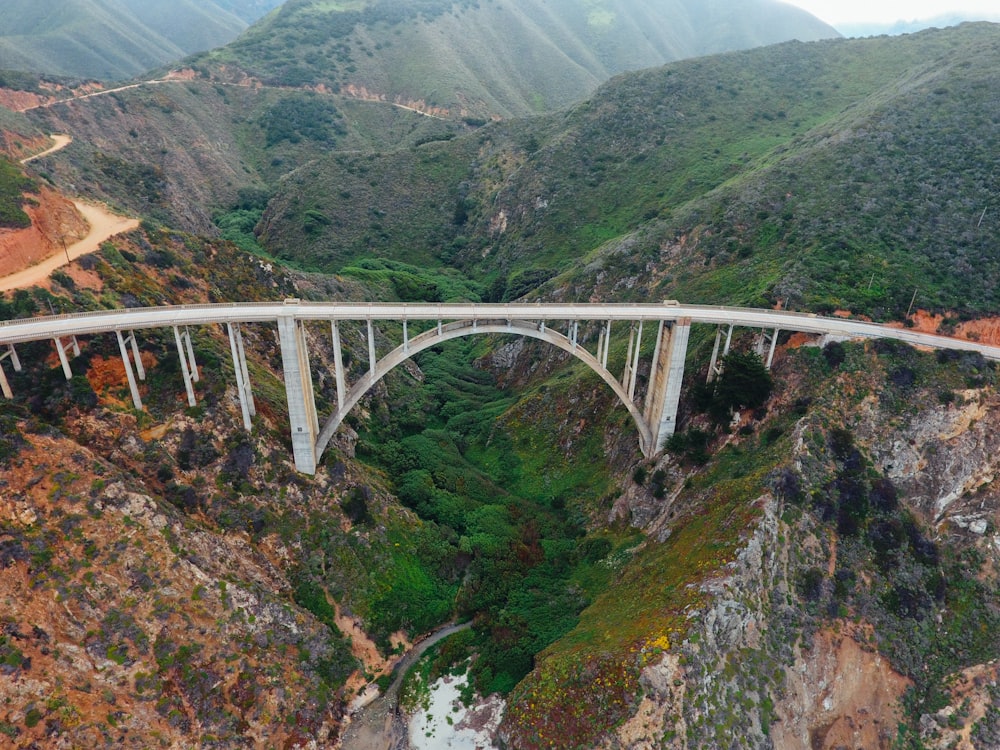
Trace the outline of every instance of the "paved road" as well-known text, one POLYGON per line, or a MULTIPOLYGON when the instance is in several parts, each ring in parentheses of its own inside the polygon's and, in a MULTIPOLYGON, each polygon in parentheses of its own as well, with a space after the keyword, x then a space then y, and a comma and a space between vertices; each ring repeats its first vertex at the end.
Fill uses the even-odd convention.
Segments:
POLYGON ((1000 360, 1000 347, 962 339, 854 320, 775 310, 716 306, 668 304, 616 304, 592 303, 570 304, 516 303, 499 304, 371 303, 331 303, 288 300, 274 303, 240 303, 170 306, 84 313, 0 322, 0 345, 63 336, 182 325, 196 325, 237 322, 276 322, 279 317, 291 317, 303 320, 366 320, 421 321, 486 320, 569 321, 579 320, 644 321, 686 321, 834 335, 852 338, 889 338, 919 346, 975 351, 990 359, 1000 360))

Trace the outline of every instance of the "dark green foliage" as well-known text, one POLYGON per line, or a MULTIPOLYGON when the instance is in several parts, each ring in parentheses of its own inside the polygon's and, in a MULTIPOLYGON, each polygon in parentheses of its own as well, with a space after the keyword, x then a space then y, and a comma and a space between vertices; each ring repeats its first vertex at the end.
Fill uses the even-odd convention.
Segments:
POLYGON ((829 366, 833 369, 837 369, 844 361, 846 357, 846 351, 842 342, 836 341, 831 341, 823 347, 823 356, 829 366))
POLYGON ((284 97, 273 105, 261 118, 261 125, 265 133, 266 146, 271 147, 283 141, 298 143, 302 140, 308 140, 329 145, 334 144, 338 136, 346 133, 340 113, 329 99, 313 94, 295 94, 284 97))
POLYGON ((443 269, 422 269, 412 265, 396 261, 369 259, 359 261, 340 270, 340 274, 363 281, 377 289, 384 290, 385 296, 395 297, 402 301, 447 302, 480 300, 480 285, 465 278, 459 273, 443 269))
POLYGON ((169 482, 164 489, 164 496, 170 503, 179 509, 187 513, 192 513, 199 509, 200 501, 196 490, 191 486, 169 482))
POLYGON ((570 579, 584 570, 594 579, 601 577, 594 567, 613 550, 612 541, 602 538, 576 540, 582 532, 570 519, 567 496, 542 483, 527 492, 525 461, 511 435, 494 421, 512 403, 497 388, 490 372, 475 369, 468 363, 477 342, 466 338, 426 352, 417 358, 426 378, 419 392, 389 380, 389 402, 385 411, 373 415, 369 435, 363 435, 357 452, 372 457, 393 477, 400 500, 424 518, 419 541, 409 534, 405 545, 420 550, 416 556, 396 553, 394 566, 384 576, 390 589, 374 606, 379 632, 401 625, 426 629, 455 611, 476 619, 472 644, 474 680, 479 690, 508 690, 532 668, 534 655, 573 626, 586 599, 570 579))
POLYGON ((683 432, 674 433, 667 441, 665 448, 676 455, 681 455, 697 465, 704 465, 710 458, 707 450, 712 435, 698 428, 692 428, 683 432))
POLYGON ((751 352, 732 352, 723 359, 723 371, 712 383, 701 385, 695 394, 696 406, 707 412, 717 424, 722 424, 729 420, 735 410, 744 408, 755 409, 765 404, 771 393, 773 383, 770 375, 760 357, 751 352))
POLYGON ((203 468, 217 459, 219 454, 209 438, 198 433, 191 427, 187 427, 183 433, 177 451, 176 459, 179 467, 183 470, 189 470, 193 468, 203 468))
POLYGON ((22 447, 26 444, 18 429, 16 416, 4 413, 0 415, 0 466, 4 466, 11 457, 15 456, 22 447))
POLYGON ((23 194, 37 192, 38 187, 36 182, 24 175, 20 167, 4 157, 0 156, 0 228, 23 228, 31 225, 30 217, 23 209, 26 199, 23 194))
POLYGON ((346 498, 341 500, 341 506, 347 516, 353 524, 365 526, 370 525, 373 519, 368 507, 368 502, 371 498, 371 491, 366 487, 352 487, 348 492, 346 498))
POLYGON ((99 153, 94 156, 94 165, 105 177, 122 185, 131 195, 141 198, 148 207, 158 206, 164 201, 167 187, 166 176, 161 168, 151 164, 127 160, 111 155, 99 153))
POLYGON ((809 602, 814 602, 818 601, 822 593, 823 583, 825 579, 824 571, 814 567, 809 569, 804 573, 800 582, 800 592, 804 599, 809 602))

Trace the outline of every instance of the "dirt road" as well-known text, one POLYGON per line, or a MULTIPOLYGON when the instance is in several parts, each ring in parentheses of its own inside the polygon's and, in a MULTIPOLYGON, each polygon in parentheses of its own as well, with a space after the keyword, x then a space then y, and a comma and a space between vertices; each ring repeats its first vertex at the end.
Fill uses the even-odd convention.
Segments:
POLYGON ((68 135, 56 134, 49 136, 53 139, 54 145, 42 152, 25 158, 20 160, 20 164, 25 164, 44 157, 61 150, 66 147, 72 142, 72 138, 68 135))
POLYGON ((402 659, 396 669, 396 678, 386 692, 354 716, 341 739, 340 750, 405 750, 409 747, 406 722, 398 707, 399 689, 407 671, 426 650, 439 641, 471 626, 471 622, 444 627, 414 646, 402 659))
POLYGON ((83 255, 97 250, 104 241, 118 234, 133 230, 139 226, 138 220, 120 216, 112 213, 102 206, 74 200, 73 203, 90 225, 90 230, 87 236, 66 248, 65 252, 58 252, 38 264, 13 274, 0 278, 0 292, 37 285, 46 279, 56 269, 83 255))

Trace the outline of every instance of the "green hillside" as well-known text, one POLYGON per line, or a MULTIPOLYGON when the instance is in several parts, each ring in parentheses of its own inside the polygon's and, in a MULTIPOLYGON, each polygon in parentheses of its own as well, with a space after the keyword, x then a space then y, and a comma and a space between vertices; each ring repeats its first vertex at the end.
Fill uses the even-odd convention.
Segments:
MULTIPOLYGON (((113 336, 88 337, 67 381, 48 340, 18 346, 25 367, 9 374, 16 399, 0 400, 0 463, 18 512, 0 523, 4 598, 11 604, 0 646, 11 699, 0 715, 0 733, 26 748, 59 734, 63 745, 288 746, 330 743, 342 732, 357 633, 342 632, 338 614, 354 614, 384 656, 401 628, 411 638, 455 618, 473 625, 430 657, 429 672, 465 667, 480 693, 503 692, 508 701, 499 740, 508 748, 685 747, 712 750, 782 747, 779 731, 831 747, 830 721, 877 724, 878 740, 849 746, 923 748, 927 728, 967 729, 984 748, 1000 735, 995 699, 1000 613, 995 532, 999 511, 996 366, 975 354, 921 352, 884 340, 781 349, 769 374, 742 330, 715 386, 704 386, 712 328, 693 326, 676 434, 659 459, 643 460, 631 419, 596 374, 566 354, 511 336, 468 338, 425 351, 378 383, 337 433, 315 477, 296 474, 289 460, 287 404, 273 325, 244 325, 257 417, 244 432, 230 368, 231 344, 221 326, 192 327, 199 400, 188 408, 171 330, 135 332, 148 370, 141 413, 134 412, 113 336), (899 693, 855 706, 824 686, 866 664, 874 677, 899 677, 899 693), (734 417, 720 392, 771 394, 734 417), (955 687, 981 690, 983 717, 955 687)), ((571 108, 523 119, 435 118, 400 107, 281 83, 341 83, 312 77, 325 64, 304 23, 260 59, 277 76, 261 88, 209 77, 144 86, 0 119, 0 127, 74 134, 73 146, 23 171, 0 161, 1 202, 13 217, 42 179, 124 207, 147 221, 52 277, 51 286, 2 295, 0 318, 138 305, 300 298, 332 300, 678 300, 833 310, 901 319, 911 300, 961 316, 1000 310, 996 155, 1000 150, 1000 25, 978 24, 896 38, 783 43, 619 75, 571 108), (251 252, 324 273, 293 273, 251 252)), ((329 324, 304 323, 318 412, 331 415, 337 397, 329 324)), ((369 337, 362 321, 339 327, 350 382, 366 377, 369 337)), ((396 7, 402 20, 376 22, 400 37, 452 16, 431 5, 396 7)), ((610 345, 609 370, 623 372, 628 334, 620 324, 610 345)), ((379 322, 373 343, 384 353, 402 341, 400 327, 379 322)), ((351 58, 374 60, 355 41, 369 28, 359 21, 343 34, 351 58)), ((650 377, 651 335, 640 342, 639 399, 650 377)), ((225 55, 269 48, 255 29, 225 55)), ((580 344, 592 352, 600 334, 584 325, 580 344)), ((306 9, 299 1, 259 26, 306 9)))
POLYGON ((1000 26, 979 24, 905 37, 788 44, 684 62, 616 79, 567 113, 489 127, 447 143, 427 145, 409 152, 327 157, 283 181, 264 218, 262 238, 271 254, 328 271, 372 253, 397 260, 455 264, 482 282, 541 268, 543 277, 566 273, 560 283, 611 291, 626 277, 633 294, 766 305, 779 301, 820 310, 843 306, 884 319, 903 315, 916 286, 923 306, 972 312, 1000 309, 992 275, 974 271, 993 268, 1000 229, 996 220, 978 220, 998 191, 989 156, 1000 146, 1000 100, 990 82, 1000 66, 1000 26), (310 222, 307 213, 318 209, 324 218, 310 222), (644 270, 652 264, 659 268, 655 280, 644 270))
POLYGON ((796 8, 769 0, 701 3, 690 0, 597 0, 582 5, 575 0, 526 0, 502 1, 445 0, 350 2, 342 3, 292 0, 229 46, 199 59, 195 65, 218 74, 218 66, 234 67, 269 84, 316 85, 445 109, 454 116, 512 115, 556 109, 579 100, 612 75, 682 58, 794 39, 810 40, 838 36, 832 28, 796 8))
POLYGON ((0 31, 0 68, 109 80, 128 78, 188 54, 217 47, 235 38, 248 24, 278 4, 277 0, 228 0, 221 2, 194 0, 10 0, 4 4, 4 23, 0 31))

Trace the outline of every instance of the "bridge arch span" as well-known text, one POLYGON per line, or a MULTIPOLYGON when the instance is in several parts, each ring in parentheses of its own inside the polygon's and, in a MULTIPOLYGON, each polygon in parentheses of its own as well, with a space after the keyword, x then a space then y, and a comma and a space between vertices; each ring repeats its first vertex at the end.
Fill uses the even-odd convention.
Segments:
POLYGON ((461 320, 432 328, 410 339, 380 359, 373 370, 364 376, 346 392, 344 401, 327 421, 318 435, 315 448, 315 457, 318 462, 333 435, 353 408, 383 377, 408 359, 429 348, 457 338, 483 334, 513 334, 547 342, 569 353, 584 363, 606 383, 628 410, 639 431, 640 447, 645 453, 653 441, 652 431, 640 411, 628 396, 624 386, 589 352, 581 345, 573 343, 568 337, 552 329, 531 321, 515 320, 501 322, 472 320, 461 320))

